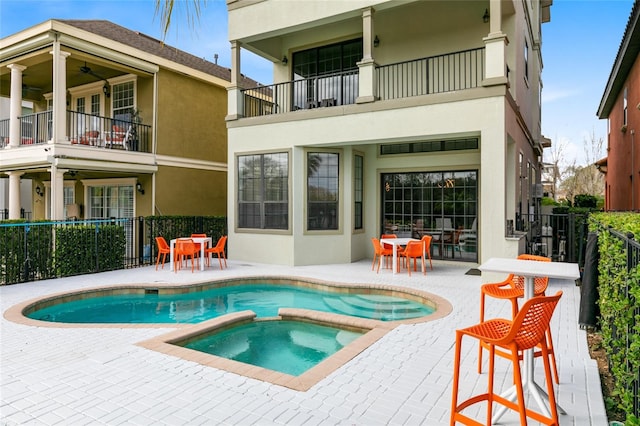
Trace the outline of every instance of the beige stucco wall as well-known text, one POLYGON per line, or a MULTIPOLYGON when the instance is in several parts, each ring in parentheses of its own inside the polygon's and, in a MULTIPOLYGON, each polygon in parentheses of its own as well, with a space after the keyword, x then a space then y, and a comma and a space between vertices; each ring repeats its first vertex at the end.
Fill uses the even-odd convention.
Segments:
MULTIPOLYGON (((498 96, 450 103, 443 103, 310 119, 298 122, 285 122, 266 125, 229 128, 235 152, 258 152, 266 147, 273 149, 292 150, 291 172, 293 215, 290 219, 291 234, 281 235, 264 232, 245 232, 235 229, 235 195, 231 179, 235 179, 235 163, 233 153, 229 157, 229 237, 235 244, 229 248, 229 258, 270 263, 295 264, 350 262, 372 255, 370 238, 378 234, 380 219, 379 178, 381 173, 426 170, 462 170, 477 169, 479 173, 479 214, 483 229, 493 229, 497 232, 485 232, 480 235, 481 259, 505 253, 505 209, 506 149, 505 104, 504 97, 498 96), (341 212, 342 218, 340 232, 305 233, 304 200, 305 173, 304 165, 305 146, 334 147, 342 152, 341 212), (459 137, 480 136, 480 152, 448 152, 428 155, 392 156, 378 157, 377 144, 382 143, 459 137), (351 198, 352 148, 365 153, 365 228, 362 233, 351 235, 351 198), (277 253, 265 248, 280 247, 277 253), (330 247, 330 250, 318 250, 318 247, 330 247)), ((357 109, 358 105, 344 108, 357 109)))
POLYGON ((162 69, 158 76, 157 147, 157 154, 178 156, 209 161, 226 162, 226 137, 227 133, 224 119, 227 111, 227 94, 226 89, 162 69))
POLYGON ((156 175, 156 205, 158 210, 155 214, 170 215, 226 215, 226 201, 227 185, 225 172, 220 172, 178 167, 160 166, 156 175))

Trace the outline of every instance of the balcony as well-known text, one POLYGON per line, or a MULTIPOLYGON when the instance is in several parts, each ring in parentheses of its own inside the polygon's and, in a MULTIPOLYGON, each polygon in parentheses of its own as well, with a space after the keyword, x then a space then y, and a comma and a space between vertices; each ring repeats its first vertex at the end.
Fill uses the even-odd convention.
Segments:
MULTIPOLYGON (((485 48, 479 48, 379 66, 375 68, 376 91, 378 100, 387 100, 442 93, 481 87, 484 76, 485 60, 485 48)), ((243 117, 255 117, 276 114, 283 114, 297 111, 354 104, 358 95, 359 75, 357 70, 320 76, 242 90, 244 106, 243 117)))
MULTIPOLYGON (((138 123, 129 119, 103 117, 99 116, 71 111, 67 111, 67 122, 66 134, 70 143, 98 149, 117 149, 138 152, 151 152, 151 126, 138 123)), ((21 140, 19 146, 25 146, 48 143, 52 138, 52 110, 19 116, 21 140)), ((4 148, 9 142, 9 119, 0 120, 0 148, 4 148)))

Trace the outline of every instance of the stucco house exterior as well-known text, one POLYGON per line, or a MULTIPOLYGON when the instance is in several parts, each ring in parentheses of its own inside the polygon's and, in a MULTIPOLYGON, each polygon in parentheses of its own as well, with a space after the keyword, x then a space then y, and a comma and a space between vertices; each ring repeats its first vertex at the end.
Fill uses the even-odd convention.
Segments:
POLYGON ((605 210, 614 211, 640 211, 640 138, 637 134, 640 128, 640 2, 635 1, 626 28, 597 112, 599 119, 608 119, 607 157, 598 161, 596 165, 605 176, 605 210))
MULTIPOLYGON (((32 211, 31 219, 100 218, 124 218, 155 214, 170 215, 226 215, 227 137, 225 122, 230 70, 167 45, 146 35, 103 20, 50 20, 0 40, 0 96, 10 99, 8 119, 0 120, 0 182, 8 202, 9 218, 17 218, 21 208, 32 211), (21 181, 31 181, 29 205, 19 195, 21 181), (27 114, 21 109, 25 102, 33 106, 27 114)), ((242 78, 240 85, 255 86, 256 82, 242 78)))
POLYGON ((544 138, 541 134, 542 24, 549 21, 551 1, 394 1, 390 0, 306 1, 303 7, 291 7, 291 1, 227 0, 232 58, 232 71, 227 121, 229 142, 228 161, 228 222, 230 259, 292 265, 343 263, 374 256, 371 239, 389 231, 401 236, 431 235, 434 258, 480 262, 494 256, 514 256, 523 250, 523 239, 512 231, 514 222, 538 214, 544 138), (240 87, 242 48, 250 51, 274 63, 274 84, 247 89, 240 87))

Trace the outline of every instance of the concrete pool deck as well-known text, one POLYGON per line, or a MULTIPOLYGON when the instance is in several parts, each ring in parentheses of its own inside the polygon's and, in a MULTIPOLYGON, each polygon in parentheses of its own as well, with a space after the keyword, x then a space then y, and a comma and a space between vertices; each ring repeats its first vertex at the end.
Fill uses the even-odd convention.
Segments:
MULTIPOLYGON (((3 314, 0 326, 0 425, 108 424, 227 425, 444 425, 449 423, 455 330, 478 322, 480 276, 464 274, 476 265, 434 261, 434 269, 424 276, 419 273, 393 275, 389 270, 371 271, 371 259, 350 264, 294 267, 230 262, 227 270, 219 271, 217 264, 201 272, 159 270, 148 267, 0 287, 0 306, 3 314), (13 305, 44 295, 105 285, 128 284, 187 283, 249 275, 287 275, 347 283, 373 283, 420 289, 445 298, 454 306, 449 316, 434 321, 398 326, 350 361, 304 392, 245 377, 143 348, 137 343, 173 331, 172 327, 118 328, 35 327, 7 321, 4 312, 13 305)), ((607 425, 596 362, 589 357, 585 332, 578 327, 580 288, 568 281, 550 280, 548 295, 560 289, 565 292, 551 321, 560 379, 556 392, 558 402, 568 413, 560 416, 560 425, 607 425)), ((460 399, 485 391, 487 374, 476 375, 477 342, 464 339, 460 399)), ((496 388, 507 388, 511 382, 511 370, 506 360, 496 358, 496 388)), ((486 317, 510 317, 510 303, 488 299, 486 317)), ((507 412, 499 424, 518 425, 515 413, 507 412)), ((484 405, 465 411, 484 422, 484 405)), ((541 363, 536 361, 537 383, 543 383, 541 363)))

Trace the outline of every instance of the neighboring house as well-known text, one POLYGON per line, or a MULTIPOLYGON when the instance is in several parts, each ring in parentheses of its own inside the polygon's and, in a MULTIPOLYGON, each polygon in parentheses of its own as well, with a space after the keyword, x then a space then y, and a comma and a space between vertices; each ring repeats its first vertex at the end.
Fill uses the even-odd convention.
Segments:
MULTIPOLYGON (((98 218, 124 218, 145 215, 226 215, 227 133, 225 122, 230 70, 184 52, 145 35, 102 20, 50 20, 0 40, 0 96, 10 98, 10 118, 0 121, 0 177, 4 183, 8 180, 8 202, 9 218, 17 218, 21 208, 33 211, 33 219, 98 218), (32 205, 26 205, 18 198, 20 181, 31 180, 32 205), (19 108, 24 99, 34 103, 33 113, 25 114, 19 108)), ((256 86, 256 82, 244 80, 240 84, 256 86)))
POLYGON ((608 120, 608 133, 607 157, 594 163, 605 176, 605 210, 617 211, 640 210, 640 137, 637 133, 640 129, 640 2, 636 0, 632 9, 631 14, 597 112, 599 118, 608 120))
POLYGON ((305 1, 304 7, 292 8, 290 2, 277 1, 227 0, 232 57, 232 83, 229 93, 229 161, 228 198, 229 255, 231 259, 293 265, 343 263, 373 256, 371 237, 390 231, 400 236, 432 235, 434 256, 456 260, 483 261, 493 256, 514 255, 523 250, 523 240, 509 233, 516 219, 538 214, 543 145, 549 140, 541 136, 541 24, 550 20, 550 1, 396 1, 392 0, 334 1, 305 1), (241 48, 274 62, 274 85, 244 90, 239 87, 241 48), (467 240, 460 248, 460 235, 475 235, 473 245, 467 240))

